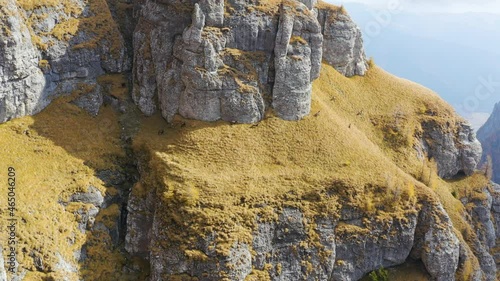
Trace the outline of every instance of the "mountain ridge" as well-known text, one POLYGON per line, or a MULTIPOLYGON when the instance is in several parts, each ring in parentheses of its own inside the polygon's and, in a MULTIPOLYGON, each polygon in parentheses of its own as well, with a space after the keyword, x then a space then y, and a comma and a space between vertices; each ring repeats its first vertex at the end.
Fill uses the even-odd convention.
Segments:
MULTIPOLYGON (((0 146, 7 148, 1 151, 0 170, 13 166, 19 171, 18 206, 19 228, 16 273, 0 271, 0 279, 39 280, 358 280, 377 270, 388 270, 394 281, 407 280, 407 272, 418 272, 422 280, 496 280, 497 239, 500 235, 500 188, 490 182, 483 171, 475 170, 482 151, 471 127, 448 104, 427 88, 389 74, 365 59, 360 30, 342 8, 312 1, 265 1, 215 0, 189 1, 69 0, 61 3, 2 0, 0 19, 10 29, 0 32, 1 61, 0 146), (80 29, 64 29, 76 21, 80 29)), ((0 224, 4 225, 8 216, 4 211, 0 224)), ((9 249, 2 247, 4 258, 9 249)))

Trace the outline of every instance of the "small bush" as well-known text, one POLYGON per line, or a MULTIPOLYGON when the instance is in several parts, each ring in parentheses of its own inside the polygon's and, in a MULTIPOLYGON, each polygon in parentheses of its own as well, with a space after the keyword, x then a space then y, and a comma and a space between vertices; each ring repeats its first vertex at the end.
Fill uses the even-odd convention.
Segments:
POLYGON ((50 69, 50 64, 48 60, 40 60, 38 64, 40 68, 44 70, 49 69, 50 69))
POLYGON ((379 269, 374 271, 372 271, 369 275, 369 277, 371 281, 389 281, 388 271, 386 269, 382 268, 379 269))
POLYGON ((289 43, 292 44, 297 44, 306 45, 308 44, 307 41, 300 36, 292 36, 290 39, 289 43))

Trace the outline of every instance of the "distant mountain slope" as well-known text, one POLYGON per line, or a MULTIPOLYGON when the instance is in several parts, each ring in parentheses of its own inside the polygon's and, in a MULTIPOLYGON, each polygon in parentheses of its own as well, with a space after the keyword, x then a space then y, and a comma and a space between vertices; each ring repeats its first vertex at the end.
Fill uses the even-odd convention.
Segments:
POLYGON ((481 142, 483 147, 483 151, 482 162, 485 162, 487 156, 491 156, 493 167, 493 181, 500 183, 500 103, 497 103, 490 117, 484 125, 479 129, 477 133, 477 137, 481 142))

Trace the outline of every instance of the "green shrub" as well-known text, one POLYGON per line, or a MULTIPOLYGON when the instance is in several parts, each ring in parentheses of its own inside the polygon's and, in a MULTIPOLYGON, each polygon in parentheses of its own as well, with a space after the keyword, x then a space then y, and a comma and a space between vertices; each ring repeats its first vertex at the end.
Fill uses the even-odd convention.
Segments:
POLYGON ((379 269, 374 271, 373 271, 369 274, 370 280, 373 281, 389 281, 388 271, 386 269, 382 268, 379 269))

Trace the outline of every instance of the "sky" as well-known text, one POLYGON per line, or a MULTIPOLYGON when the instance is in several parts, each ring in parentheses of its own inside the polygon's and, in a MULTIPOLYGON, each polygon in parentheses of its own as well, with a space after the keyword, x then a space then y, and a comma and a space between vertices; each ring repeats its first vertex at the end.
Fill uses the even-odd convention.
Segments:
POLYGON ((400 5, 402 9, 407 11, 428 12, 430 11, 435 12, 458 13, 475 12, 482 12, 500 14, 500 1, 496 0, 477 0, 473 1, 467 0, 328 0, 328 2, 339 4, 354 2, 367 4, 379 8, 384 8, 390 5, 400 5))

